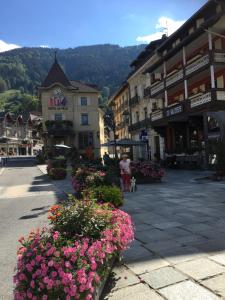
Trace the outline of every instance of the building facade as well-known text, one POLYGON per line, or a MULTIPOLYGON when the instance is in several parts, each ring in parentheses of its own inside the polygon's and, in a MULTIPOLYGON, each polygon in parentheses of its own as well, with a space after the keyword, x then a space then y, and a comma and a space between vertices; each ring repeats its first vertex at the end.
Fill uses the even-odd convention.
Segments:
POLYGON ((56 59, 55 60, 48 74, 39 90, 39 96, 41 100, 42 107, 44 134, 44 143, 46 148, 51 149, 52 146, 59 144, 63 144, 70 147, 75 147, 78 151, 79 154, 85 154, 87 150, 91 148, 95 157, 100 157, 100 122, 101 114, 99 113, 98 100, 100 93, 98 89, 94 86, 77 81, 69 81, 56 59))
POLYGON ((133 70, 127 79, 130 97, 129 103, 130 115, 130 122, 129 131, 133 140, 147 139, 150 153, 143 153, 143 147, 138 150, 134 158, 164 159, 176 156, 181 160, 200 165, 210 163, 210 146, 214 141, 225 137, 225 2, 221 0, 209 0, 206 4, 169 37, 164 36, 159 40, 151 42, 132 64, 133 70))
POLYGON ((150 77, 150 83, 147 90, 151 98, 158 99, 159 103, 163 103, 163 107, 151 113, 151 126, 164 138, 165 144, 165 152, 167 157, 177 155, 177 163, 187 163, 200 165, 204 164, 207 165, 209 161, 209 144, 216 140, 224 137, 225 131, 225 37, 225 5, 224 1, 216 1, 210 0, 181 27, 172 35, 163 42, 157 49, 157 53, 160 58, 145 71, 145 74, 150 77), (152 82, 155 78, 158 80, 152 82))
POLYGON ((37 118, 34 123, 34 116, 30 116, 28 120, 25 121, 21 115, 16 117, 10 113, 2 113, 0 117, 0 156, 12 156, 29 155, 33 155, 37 147, 41 140, 38 131, 36 130, 37 126, 37 118))

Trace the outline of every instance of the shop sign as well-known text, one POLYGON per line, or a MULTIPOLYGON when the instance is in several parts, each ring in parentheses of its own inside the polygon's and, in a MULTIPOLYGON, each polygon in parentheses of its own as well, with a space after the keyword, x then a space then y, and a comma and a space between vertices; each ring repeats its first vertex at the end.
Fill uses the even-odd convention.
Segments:
POLYGON ((172 116, 176 114, 181 113, 183 111, 183 107, 180 105, 178 106, 177 106, 173 108, 171 108, 166 111, 166 115, 167 117, 172 116))
POLYGON ((141 130, 139 137, 141 141, 147 141, 148 139, 148 134, 146 129, 142 129, 144 130, 141 130))

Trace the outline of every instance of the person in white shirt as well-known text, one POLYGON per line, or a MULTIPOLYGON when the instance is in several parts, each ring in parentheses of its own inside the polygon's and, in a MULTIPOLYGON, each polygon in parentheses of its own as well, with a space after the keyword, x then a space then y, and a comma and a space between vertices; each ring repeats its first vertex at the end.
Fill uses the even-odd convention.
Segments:
POLYGON ((122 159, 119 164, 121 177, 122 178, 123 186, 123 191, 128 192, 130 191, 131 175, 130 159, 127 158, 129 157, 125 154, 123 154, 122 157, 122 159))

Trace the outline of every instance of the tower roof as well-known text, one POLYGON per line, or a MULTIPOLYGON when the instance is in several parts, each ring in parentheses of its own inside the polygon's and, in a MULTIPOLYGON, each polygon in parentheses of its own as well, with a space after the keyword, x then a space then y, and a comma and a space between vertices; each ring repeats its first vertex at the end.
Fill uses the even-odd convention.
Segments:
POLYGON ((55 83, 60 83, 64 86, 70 86, 71 84, 65 74, 58 62, 56 58, 51 68, 50 69, 48 74, 43 82, 41 86, 44 87, 48 87, 55 83))

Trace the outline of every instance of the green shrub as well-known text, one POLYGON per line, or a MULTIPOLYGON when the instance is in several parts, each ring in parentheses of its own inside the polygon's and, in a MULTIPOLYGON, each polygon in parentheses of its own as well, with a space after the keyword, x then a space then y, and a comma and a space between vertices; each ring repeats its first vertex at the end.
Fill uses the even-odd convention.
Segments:
POLYGON ((86 237, 96 239, 100 238, 101 232, 111 225, 111 216, 112 218, 111 208, 106 205, 100 205, 90 200, 79 201, 71 196, 70 199, 69 205, 55 205, 51 210, 52 215, 49 218, 54 226, 54 230, 59 232, 67 238, 73 238, 77 235, 80 237, 86 237))
POLYGON ((67 170, 64 168, 52 168, 48 171, 50 172, 48 173, 50 178, 54 180, 59 180, 64 179, 67 175, 67 170))
POLYGON ((121 191, 118 187, 114 186, 98 186, 100 187, 93 188, 90 190, 91 194, 91 197, 97 200, 98 202, 109 203, 113 204, 116 207, 122 206, 123 204, 123 195, 121 191))

